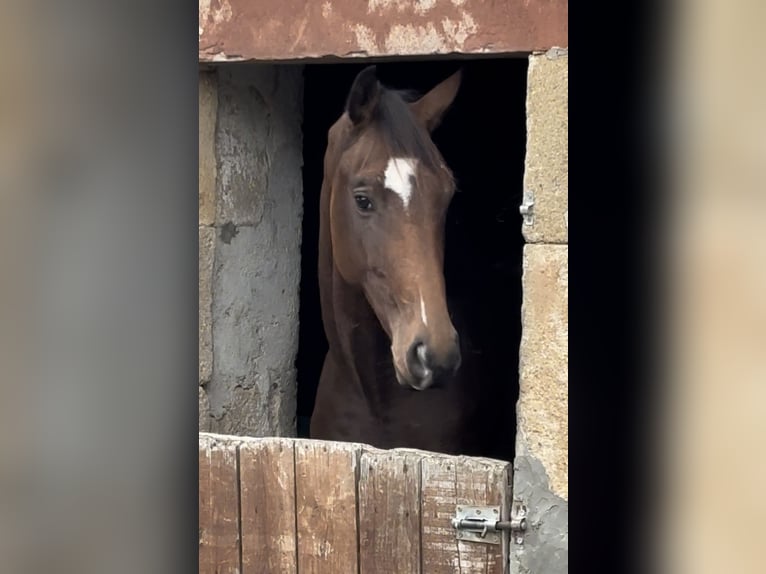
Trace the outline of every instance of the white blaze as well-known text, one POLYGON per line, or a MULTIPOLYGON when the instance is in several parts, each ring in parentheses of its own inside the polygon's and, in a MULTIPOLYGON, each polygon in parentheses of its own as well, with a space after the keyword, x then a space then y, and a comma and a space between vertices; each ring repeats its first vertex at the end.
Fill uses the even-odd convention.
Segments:
POLYGON ((427 326, 427 318, 424 300, 421 293, 420 295, 420 303, 421 317, 424 326, 427 326))
POLYGON ((412 192, 412 179, 415 175, 416 165, 417 160, 409 158, 390 158, 384 173, 384 186, 396 194, 401 198, 406 212, 410 201, 412 192))

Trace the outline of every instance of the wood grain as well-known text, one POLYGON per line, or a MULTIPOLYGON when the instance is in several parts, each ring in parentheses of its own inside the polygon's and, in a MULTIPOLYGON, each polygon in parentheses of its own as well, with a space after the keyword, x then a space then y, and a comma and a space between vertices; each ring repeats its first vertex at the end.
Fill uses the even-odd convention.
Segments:
MULTIPOLYGON (((456 490, 456 504, 479 506, 501 506, 501 519, 507 519, 509 502, 508 495, 508 463, 484 459, 461 457, 456 460, 455 486, 456 490)), ((503 554, 503 545, 483 544, 460 540, 458 544, 459 571, 464 574, 505 574, 503 555, 508 556, 507 549, 503 554)))
POLYGON ((493 545, 457 540, 451 521, 457 505, 501 506, 501 519, 508 520, 511 464, 495 460, 450 456, 406 449, 386 451, 357 444, 294 439, 233 437, 200 433, 199 450, 200 574, 269 574, 274 573, 327 574, 454 574, 508 574, 508 544, 493 545))
POLYGON ((416 574, 420 572, 420 456, 413 453, 377 450, 366 450, 361 457, 358 489, 360 552, 360 574, 375 574, 383 572, 416 574))
POLYGON ((456 533, 450 522, 455 513, 456 499, 455 474, 455 461, 449 456, 426 456, 421 461, 421 510, 422 570, 423 574, 453 574, 459 571, 459 562, 456 533))
POLYGON ((239 496, 237 470, 237 445, 233 442, 222 442, 210 437, 199 437, 199 574, 238 574, 241 570, 240 565, 239 516, 239 496))
POLYGON ((288 439, 267 438, 243 441, 239 446, 241 505, 242 560, 242 574, 296 573, 297 565, 294 456, 294 442, 288 439))
POLYGON ((302 574, 353 574, 358 572, 358 549, 357 526, 356 490, 359 450, 359 445, 352 444, 306 440, 300 440, 295 443, 296 502, 298 541, 298 571, 302 574))
POLYGON ((509 504, 508 489, 509 464, 505 462, 471 458, 430 455, 421 459, 422 569, 422 574, 451 574, 457 572, 464 574, 507 574, 507 568, 507 544, 493 545, 457 540, 455 531, 450 522, 458 504, 474 506, 501 506, 501 519, 506 518, 509 504))

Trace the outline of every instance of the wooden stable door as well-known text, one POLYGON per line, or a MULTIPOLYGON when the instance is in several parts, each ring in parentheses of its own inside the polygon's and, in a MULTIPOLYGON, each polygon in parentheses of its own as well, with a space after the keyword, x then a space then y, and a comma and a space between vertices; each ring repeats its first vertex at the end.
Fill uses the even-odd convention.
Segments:
POLYGON ((199 433, 199 574, 275 574, 299 572, 303 574, 446 574, 458 573, 507 574, 509 530, 491 528, 480 533, 476 525, 508 522, 511 470, 510 463, 486 459, 445 455, 407 449, 381 450, 358 444, 295 439, 236 437, 199 433), (486 521, 475 513, 491 515, 486 521))

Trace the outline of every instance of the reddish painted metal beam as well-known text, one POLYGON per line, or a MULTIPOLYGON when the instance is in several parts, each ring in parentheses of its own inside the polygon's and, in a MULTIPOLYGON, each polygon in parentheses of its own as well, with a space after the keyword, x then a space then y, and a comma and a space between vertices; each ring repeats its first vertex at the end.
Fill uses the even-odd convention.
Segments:
POLYGON ((529 52, 568 46, 568 0, 199 0, 199 62, 216 62, 256 60, 298 60, 310 58, 336 58, 445 55, 458 53, 468 55, 529 52))

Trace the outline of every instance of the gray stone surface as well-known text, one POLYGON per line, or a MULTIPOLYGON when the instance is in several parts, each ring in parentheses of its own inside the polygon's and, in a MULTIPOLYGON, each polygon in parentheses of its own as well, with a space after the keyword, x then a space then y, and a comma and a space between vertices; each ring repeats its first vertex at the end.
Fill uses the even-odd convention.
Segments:
POLYGON ((207 397, 205 386, 201 385, 198 388, 198 398, 199 432, 208 432, 211 427, 212 419, 210 415, 209 403, 207 397))
POLYGON ((215 136, 218 102, 216 72, 199 72, 199 133, 198 137, 199 151, 198 160, 199 178, 198 182, 199 190, 199 225, 213 225, 215 217, 216 166, 215 147, 215 136))
POLYGON ((199 276, 198 283, 199 303, 199 315, 198 319, 199 327, 199 355, 198 359, 199 373, 199 385, 206 384, 211 381, 213 369, 212 314, 212 282, 216 231, 213 227, 200 227, 199 228, 199 276))
POLYGON ((300 188, 302 98, 302 68, 298 66, 251 65, 220 68, 218 74, 218 115, 216 129, 217 175, 216 224, 257 225, 267 209, 265 191, 271 187, 289 186, 297 181, 300 188))
POLYGON ((541 462, 526 452, 524 440, 517 440, 517 452, 514 468, 513 496, 522 499, 527 508, 527 527, 522 545, 511 543, 510 574, 566 574, 568 570, 568 502, 550 491, 547 474, 541 462))
POLYGON ((296 373, 294 362, 297 354, 302 203, 302 68, 298 66, 249 65, 220 68, 218 79, 218 116, 216 128, 217 173, 215 243, 212 314, 213 377, 205 389, 212 419, 210 427, 213 432, 255 436, 293 436, 295 432, 296 400, 296 373))

